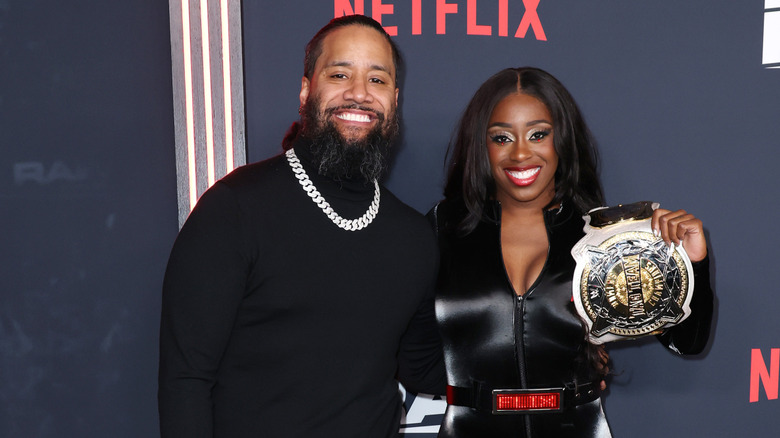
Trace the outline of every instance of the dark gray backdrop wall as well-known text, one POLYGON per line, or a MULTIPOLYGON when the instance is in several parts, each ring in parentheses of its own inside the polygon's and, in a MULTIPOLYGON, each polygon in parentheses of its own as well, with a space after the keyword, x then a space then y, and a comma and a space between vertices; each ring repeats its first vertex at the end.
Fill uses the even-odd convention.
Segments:
POLYGON ((148 437, 157 436, 156 383, 160 289, 166 259, 177 230, 168 2, 147 0, 130 2, 15 0, 0 2, 0 250, 0 437, 148 437))
MULTIPOLYGON (((397 26, 396 40, 406 57, 407 70, 402 80, 403 138, 386 185, 405 201, 424 213, 440 197, 444 154, 457 117, 478 85, 502 67, 536 65, 556 75, 574 94, 600 144, 603 163, 602 177, 610 204, 650 199, 668 208, 685 208, 702 218, 712 246, 713 278, 716 290, 716 323, 708 352, 692 359, 675 357, 651 339, 617 344, 610 349, 616 371, 604 401, 615 437, 776 436, 780 428, 777 394, 779 369, 770 362, 770 350, 780 348, 778 272, 774 266, 780 238, 775 230, 780 192, 774 180, 780 145, 780 70, 762 66, 764 1, 698 0, 685 1, 541 0, 536 10, 547 41, 539 41, 530 29, 524 38, 513 38, 525 12, 522 0, 508 1, 508 37, 498 37, 498 1, 476 1, 477 24, 492 26, 492 36, 468 35, 467 0, 448 0, 459 12, 446 15, 446 34, 436 34, 437 1, 420 1, 420 34, 413 34, 413 1, 382 0, 394 9, 382 17, 384 26, 397 26), (749 402, 751 369, 768 372, 759 385, 759 402, 749 402), (760 349, 764 363, 751 362, 751 349, 760 349)), ((334 5, 364 4, 364 13, 372 16, 372 1, 245 1, 243 5, 249 162, 279 153, 282 135, 297 115, 303 48, 313 33, 335 14, 334 5)))
MULTIPOLYGON (((539 1, 538 13, 548 41, 512 37, 523 16, 522 0, 509 0, 508 37, 497 37, 497 1, 477 1, 478 23, 493 25, 493 36, 466 35, 466 0, 449 0, 460 12, 447 15, 446 35, 435 35, 435 1, 421 1, 421 35, 412 35, 411 0, 383 0, 395 8, 383 23, 398 26, 397 40, 409 61, 402 92, 404 138, 386 184, 407 202, 423 212, 439 198, 444 150, 457 116, 476 87, 491 74, 505 66, 538 65, 557 75, 576 96, 601 144, 607 195, 611 203, 651 198, 669 207, 685 207, 703 218, 713 246, 718 315, 710 350, 701 357, 680 360, 651 342, 626 343, 610 349, 618 371, 604 403, 616 437, 775 436, 780 428, 777 398, 770 400, 761 384, 758 402, 749 403, 751 350, 760 348, 776 389, 778 369, 770 363, 770 349, 779 349, 775 219, 780 195, 774 180, 779 132, 780 72, 761 66, 764 1, 539 1)), ((177 228, 167 2, 130 2, 11 0, 0 4, 0 274, 0 437, 144 437, 157 435, 156 376, 160 281, 177 228)), ((278 153, 282 133, 297 116, 303 44, 335 12, 332 1, 244 1, 248 130, 250 162, 278 153)))

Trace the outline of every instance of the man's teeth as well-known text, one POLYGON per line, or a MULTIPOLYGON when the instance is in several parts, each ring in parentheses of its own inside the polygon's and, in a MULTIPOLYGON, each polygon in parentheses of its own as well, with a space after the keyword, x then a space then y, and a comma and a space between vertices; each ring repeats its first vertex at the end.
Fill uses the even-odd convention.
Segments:
POLYGON ((521 171, 507 171, 513 178, 520 179, 527 179, 532 177, 540 171, 540 167, 536 167, 521 171))
POLYGON ((342 113, 335 116, 341 119, 347 121, 362 122, 366 123, 370 122, 370 118, 368 115, 362 114, 346 113, 342 113))

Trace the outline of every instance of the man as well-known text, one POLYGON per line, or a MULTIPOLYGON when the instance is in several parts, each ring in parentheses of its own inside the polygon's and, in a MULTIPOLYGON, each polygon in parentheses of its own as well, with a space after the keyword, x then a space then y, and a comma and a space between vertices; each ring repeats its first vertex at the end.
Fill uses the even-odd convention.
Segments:
POLYGON ((306 50, 305 71, 300 92, 301 118, 285 139, 286 154, 237 169, 205 193, 183 227, 172 250, 164 283, 160 349, 159 405, 162 437, 384 437, 397 435, 401 410, 396 378, 414 392, 441 393, 446 380, 432 305, 437 263, 436 244, 425 219, 375 183, 384 168, 384 155, 398 132, 397 99, 398 50, 379 24, 367 17, 356 15, 333 20, 312 39, 306 50))

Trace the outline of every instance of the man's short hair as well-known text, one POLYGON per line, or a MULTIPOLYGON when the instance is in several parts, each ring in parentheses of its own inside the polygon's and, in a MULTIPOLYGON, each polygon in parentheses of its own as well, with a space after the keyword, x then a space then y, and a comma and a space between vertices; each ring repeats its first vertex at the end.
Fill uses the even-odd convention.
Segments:
POLYGON ((402 62, 400 53, 397 47, 380 23, 369 17, 357 14, 359 15, 351 15, 335 18, 317 32, 306 46, 304 62, 304 76, 309 79, 312 77, 315 67, 317 61, 322 52, 322 44, 324 39, 333 31, 339 28, 354 25, 358 25, 368 27, 374 29, 382 35, 391 47, 395 71, 395 79, 397 86, 402 62))

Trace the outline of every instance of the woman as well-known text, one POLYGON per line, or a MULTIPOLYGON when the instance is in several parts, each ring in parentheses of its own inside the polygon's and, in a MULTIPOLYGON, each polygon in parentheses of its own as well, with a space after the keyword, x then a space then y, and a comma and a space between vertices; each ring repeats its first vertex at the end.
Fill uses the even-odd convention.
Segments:
MULTIPOLYGON (((431 213, 439 239, 442 257, 436 307, 444 345, 448 377, 448 406, 439 437, 610 437, 610 432, 600 402, 600 384, 606 372, 604 352, 587 342, 584 322, 577 316, 572 299, 572 280, 575 263, 569 251, 583 235, 583 215, 604 203, 598 175, 595 144, 572 97, 554 77, 536 68, 504 69, 482 85, 466 108, 454 140, 444 199, 431 213), (552 389, 563 391, 562 411, 493 413, 498 397, 494 390, 515 390, 508 395, 544 404, 543 396, 528 390, 552 389)), ((691 304, 692 314, 687 320, 657 336, 661 342, 676 353, 698 354, 707 343, 713 298, 709 285, 706 243, 701 222, 687 212, 657 209, 652 218, 652 230, 669 244, 683 245, 694 263, 696 290, 691 304)))

